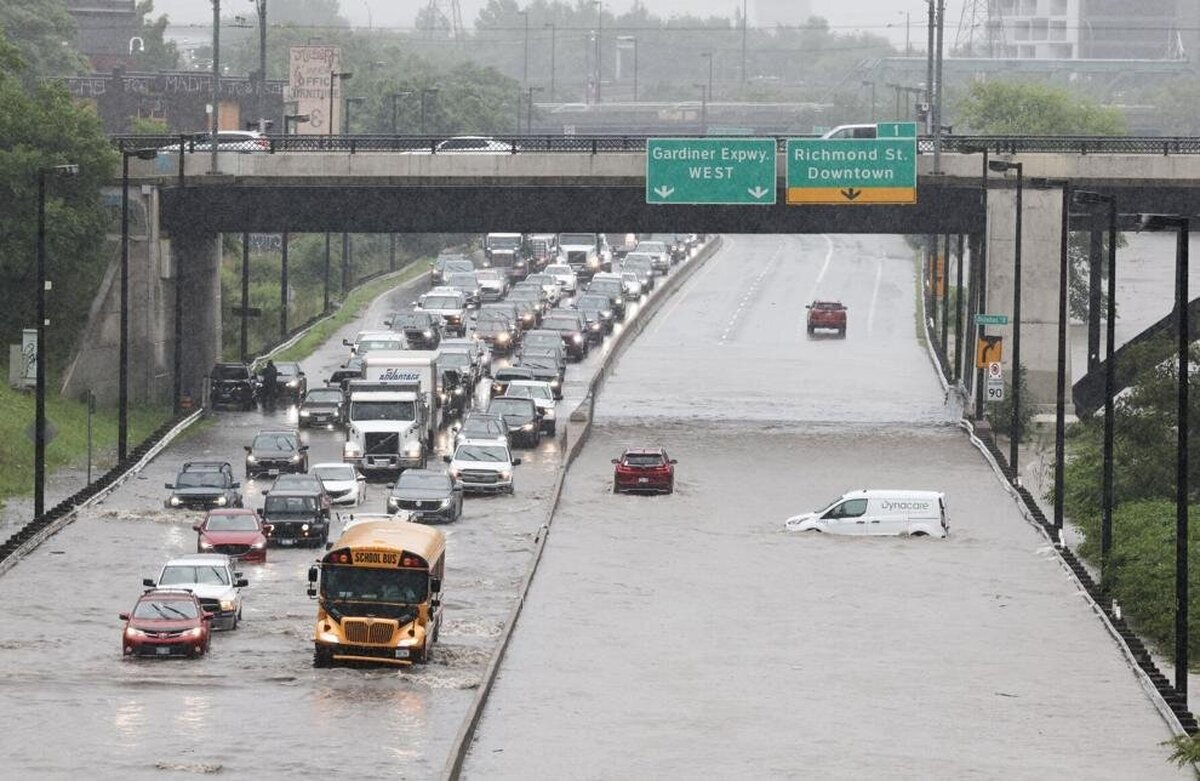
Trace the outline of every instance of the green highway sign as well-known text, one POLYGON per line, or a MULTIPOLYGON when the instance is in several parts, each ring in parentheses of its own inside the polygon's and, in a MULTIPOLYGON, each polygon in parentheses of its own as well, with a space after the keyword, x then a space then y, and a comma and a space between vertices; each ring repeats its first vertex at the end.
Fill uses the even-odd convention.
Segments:
POLYGON ((704 138, 647 138, 646 157, 646 204, 772 205, 776 203, 776 140, 772 138, 704 138))
POLYGON ((903 138, 845 139, 814 139, 792 138, 787 141, 786 166, 787 204, 916 204, 917 166, 916 136, 903 138))
POLYGON ((975 314, 975 323, 977 326, 996 325, 1007 325, 1009 321, 1008 315, 998 314, 984 314, 975 314))
POLYGON ((877 138, 917 138, 917 123, 913 122, 883 122, 877 124, 877 138))

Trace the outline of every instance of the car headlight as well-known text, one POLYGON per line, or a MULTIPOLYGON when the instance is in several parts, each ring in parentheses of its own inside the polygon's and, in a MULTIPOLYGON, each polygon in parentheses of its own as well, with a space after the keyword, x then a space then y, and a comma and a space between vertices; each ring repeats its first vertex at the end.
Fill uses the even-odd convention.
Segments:
POLYGON ((593 331, 600 330, 601 324, 597 321, 589 324, 589 329, 593 331))
POLYGON ((612 310, 602 310, 600 313, 601 317, 606 319, 611 318, 613 314, 612 310))
POLYGON ((396 498, 390 497, 387 500, 387 507, 389 511, 398 510, 399 508, 399 502, 396 498))
POLYGON ((438 509, 444 509, 450 506, 452 499, 448 497, 441 502, 438 509))
POLYGON ((201 637, 203 632, 202 628, 198 627, 195 627, 187 631, 186 636, 197 638, 201 637))
POLYGON ((551 389, 552 388, 558 388, 560 385, 560 381, 556 379, 550 382, 551 389))
POLYGON ((511 471, 500 471, 499 476, 501 480, 510 480, 512 476, 511 471))
POLYGON ((531 422, 521 426, 520 430, 525 431, 532 431, 534 428, 534 424, 531 422))
POLYGON ((461 469, 451 467, 448 471, 451 477, 456 479, 461 476, 461 469))
POLYGON ((219 506, 223 506, 228 502, 224 496, 220 496, 214 499, 214 503, 219 506))
POLYGON ((544 411, 544 417, 548 419, 555 419, 555 410, 552 408, 546 408, 544 411))
POLYGON ((300 410, 299 414, 301 418, 302 417, 310 417, 312 413, 308 410, 300 410))
POLYGON ((508 341, 510 337, 508 333, 502 332, 496 335, 496 341, 508 341))
POLYGON ((257 458, 253 455, 251 454, 246 456, 246 459, 247 463, 257 463, 257 458))
POLYGON ((215 546, 213 543, 207 540, 201 540, 199 544, 201 548, 206 550, 211 549, 215 546))
POLYGON ((444 392, 443 392, 439 394, 439 398, 441 402, 445 402, 448 401, 449 395, 444 392))
POLYGON ((421 455, 422 449, 419 444, 412 444, 405 447, 405 451, 406 455, 414 457, 421 455))
POLYGON ((221 609, 227 612, 235 610, 235 603, 233 600, 223 599, 220 602, 221 609))
POLYGON ((147 633, 141 630, 137 629, 133 627, 127 627, 125 631, 126 637, 135 638, 147 637, 147 633))
POLYGON ((172 506, 179 506, 183 501, 177 496, 171 496, 169 501, 172 506))
POLYGON ((291 456, 290 460, 294 463, 300 462, 302 458, 301 454, 297 453, 291 456))
POLYGON ((426 330, 422 332, 423 336, 427 339, 432 338, 432 334, 433 335, 431 330, 426 330))
POLYGON ((298 381, 296 380, 291 380, 286 383, 286 387, 293 388, 298 387, 298 381))
POLYGON ((340 640, 337 634, 331 631, 323 631, 318 634, 318 639, 319 641, 331 644, 339 644, 340 640))
POLYGON ((533 313, 525 313, 521 315, 522 321, 530 322, 533 318, 533 313))
POLYGON ((460 387, 454 389, 454 395, 456 396, 460 396, 464 394, 464 389, 460 387))
POLYGON ((572 341, 577 344, 581 343, 583 340, 583 336, 577 333, 572 335, 572 341))
POLYGON ((255 549, 261 549, 265 548, 266 544, 263 540, 259 542, 253 543, 251 547, 255 549))
POLYGON ((307 532, 310 528, 309 524, 305 523, 306 524, 302 524, 301 529, 302 532, 307 532))

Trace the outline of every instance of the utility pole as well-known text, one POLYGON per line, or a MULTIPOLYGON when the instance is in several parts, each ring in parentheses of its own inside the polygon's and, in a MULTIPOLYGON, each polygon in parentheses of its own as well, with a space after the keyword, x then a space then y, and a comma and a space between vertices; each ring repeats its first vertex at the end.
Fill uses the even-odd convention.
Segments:
POLYGON ((747 69, 747 0, 743 0, 742 7, 742 35, 741 58, 741 79, 744 86, 748 80, 747 69))
POLYGON ((220 41, 219 35, 220 23, 220 0, 211 0, 213 9, 213 29, 212 38, 213 42, 212 89, 210 124, 210 174, 218 173, 218 156, 219 104, 220 91, 219 87, 220 71, 219 59, 220 41))

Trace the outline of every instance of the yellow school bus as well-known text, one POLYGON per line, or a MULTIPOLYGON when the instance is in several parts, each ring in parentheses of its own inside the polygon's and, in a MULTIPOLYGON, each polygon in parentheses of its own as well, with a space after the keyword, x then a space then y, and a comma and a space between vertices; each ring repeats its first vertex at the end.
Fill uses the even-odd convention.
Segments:
POLYGON ((360 662, 401 665, 427 661, 432 644, 437 640, 442 615, 441 592, 446 541, 442 532, 425 525, 395 520, 362 522, 347 529, 309 573, 308 596, 319 600, 314 635, 314 667, 327 667, 337 662, 360 662))

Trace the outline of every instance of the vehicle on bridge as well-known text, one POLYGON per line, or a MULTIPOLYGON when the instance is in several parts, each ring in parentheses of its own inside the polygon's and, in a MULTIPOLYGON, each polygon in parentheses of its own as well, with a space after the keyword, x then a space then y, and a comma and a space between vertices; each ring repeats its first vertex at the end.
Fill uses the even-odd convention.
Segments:
POLYGON ((824 301, 818 300, 806 305, 807 313, 807 333, 812 336, 817 329, 834 330, 841 337, 845 336, 847 324, 847 308, 839 301, 824 301))
POLYGON ((142 593, 131 612, 119 614, 119 618, 125 622, 122 634, 123 655, 138 657, 144 656, 161 658, 180 657, 192 658, 204 655, 209 650, 211 634, 210 629, 213 614, 205 610, 194 592, 185 589, 155 588, 142 593))
POLYGON ((343 532, 323 558, 308 571, 308 597, 319 600, 314 631, 313 667, 324 668, 339 662, 357 662, 407 666, 428 660, 439 633, 443 612, 441 596, 445 553, 445 536, 439 531, 423 524, 391 521, 358 522, 343 532))
POLYGON ((785 523, 787 530, 820 532, 859 536, 895 535, 945 537, 949 530, 944 494, 934 491, 914 490, 866 489, 846 493, 822 509, 788 518, 785 523))
POLYGON ((234 478, 230 463, 217 461, 194 461, 183 463, 174 483, 166 483, 165 487, 172 492, 164 504, 168 508, 208 509, 216 507, 242 507, 243 495, 237 490, 241 484, 234 478))

